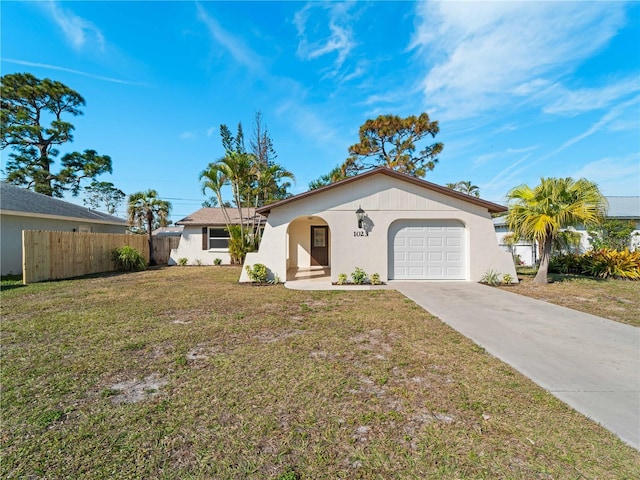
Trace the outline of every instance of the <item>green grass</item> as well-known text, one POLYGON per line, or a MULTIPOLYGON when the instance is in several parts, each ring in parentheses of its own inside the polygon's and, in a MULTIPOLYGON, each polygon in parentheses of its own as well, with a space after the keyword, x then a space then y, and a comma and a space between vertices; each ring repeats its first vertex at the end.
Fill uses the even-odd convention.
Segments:
POLYGON ((535 271, 530 275, 518 269, 520 284, 500 287, 512 292, 535 298, 616 321, 640 327, 640 282, 621 279, 601 279, 579 275, 565 274, 552 274, 548 275, 549 283, 545 285, 537 285, 532 283, 535 271))
POLYGON ((290 291, 281 286, 257 287, 238 285, 239 268, 175 267, 121 275, 36 284, 2 291, 1 343, 2 416, 0 477, 5 478, 327 479, 450 478, 639 478, 640 455, 613 435, 576 412, 394 291, 316 292, 290 291))

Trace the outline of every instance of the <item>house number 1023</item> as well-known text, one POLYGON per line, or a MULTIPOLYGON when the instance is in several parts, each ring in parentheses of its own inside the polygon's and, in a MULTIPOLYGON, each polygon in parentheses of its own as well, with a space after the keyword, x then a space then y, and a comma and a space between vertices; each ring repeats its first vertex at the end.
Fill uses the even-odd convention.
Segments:
POLYGON ((360 230, 358 231, 354 231, 354 237, 367 237, 369 236, 369 232, 365 230, 360 230))

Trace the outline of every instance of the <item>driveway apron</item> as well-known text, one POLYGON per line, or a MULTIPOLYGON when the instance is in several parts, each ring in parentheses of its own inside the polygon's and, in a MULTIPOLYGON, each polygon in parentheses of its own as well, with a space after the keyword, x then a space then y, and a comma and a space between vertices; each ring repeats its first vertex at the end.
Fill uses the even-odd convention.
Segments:
POLYGON ((406 282, 394 281, 389 284, 432 314, 526 376, 564 402, 617 435, 624 441, 635 448, 640 450, 640 329, 635 327, 472 282, 406 282))

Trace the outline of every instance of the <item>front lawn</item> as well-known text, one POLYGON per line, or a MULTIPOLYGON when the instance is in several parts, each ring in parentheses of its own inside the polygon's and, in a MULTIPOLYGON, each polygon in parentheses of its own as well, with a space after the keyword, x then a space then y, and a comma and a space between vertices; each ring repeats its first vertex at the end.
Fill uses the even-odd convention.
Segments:
POLYGON ((519 271, 520 284, 500 287, 509 291, 606 318, 635 326, 640 326, 640 281, 613 279, 603 280, 585 276, 575 275, 549 274, 550 283, 546 285, 535 285, 532 281, 536 271, 526 272, 519 271))
POLYGON ((288 290, 281 286, 249 286, 237 284, 238 268, 174 267, 128 274, 45 283, 3 290, 1 339, 2 420, 0 477, 5 478, 327 479, 450 478, 640 478, 640 454, 603 428, 579 414, 393 290, 311 292, 288 290))

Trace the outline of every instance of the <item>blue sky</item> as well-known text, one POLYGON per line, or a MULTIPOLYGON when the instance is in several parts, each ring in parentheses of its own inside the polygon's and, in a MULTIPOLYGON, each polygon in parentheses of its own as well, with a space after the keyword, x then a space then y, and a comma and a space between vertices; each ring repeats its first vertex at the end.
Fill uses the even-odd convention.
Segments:
MULTIPOLYGON (((85 114, 72 120, 76 127, 74 143, 62 147, 62 153, 92 148, 113 158, 113 174, 99 177, 128 193, 154 188, 173 204, 173 222, 200 208, 203 198, 198 177, 207 164, 223 156, 218 127, 224 123, 234 131, 241 120, 248 141, 256 111, 261 111, 278 156, 277 161, 297 176, 293 194, 306 191, 309 183, 345 160, 348 147, 357 142, 360 124, 381 114, 410 115, 426 112, 441 125, 437 140, 445 144, 438 166, 424 178, 440 184, 468 179, 480 187, 482 198, 499 202, 510 189, 524 182, 535 186, 541 177, 585 177, 598 183, 605 195, 640 195, 640 2, 310 2, 14 2, 4 0, 1 4, 1 74, 23 72, 63 82, 86 98, 85 114)), ((9 151, 1 152, 3 169, 9 151)))

